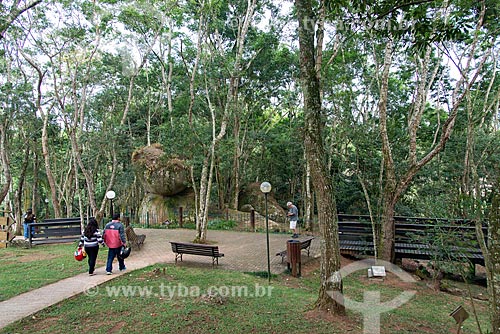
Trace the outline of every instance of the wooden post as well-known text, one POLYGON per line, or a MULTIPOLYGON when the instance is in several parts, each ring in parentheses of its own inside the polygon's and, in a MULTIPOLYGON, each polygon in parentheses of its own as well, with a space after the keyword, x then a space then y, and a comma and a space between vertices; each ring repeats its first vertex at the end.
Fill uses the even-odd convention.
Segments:
POLYGON ((250 221, 251 229, 254 233, 255 231, 255 210, 252 209, 250 213, 250 221))
POLYGON ((5 215, 4 211, 4 216, 0 217, 0 248, 6 248, 9 241, 9 218, 5 215))
POLYGON ((181 227, 182 229, 183 225, 183 207, 179 207, 179 227, 181 227))

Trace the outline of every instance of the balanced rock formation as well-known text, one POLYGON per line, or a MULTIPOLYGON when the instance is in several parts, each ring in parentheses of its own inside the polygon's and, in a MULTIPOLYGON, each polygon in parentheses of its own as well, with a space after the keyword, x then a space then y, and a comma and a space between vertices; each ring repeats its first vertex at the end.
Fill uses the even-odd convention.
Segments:
POLYGON ((176 158, 168 158, 158 143, 153 145, 144 147, 135 151, 132 156, 132 162, 137 174, 141 181, 146 192, 163 196, 172 196, 180 193, 184 191, 189 187, 190 175, 189 169, 186 165, 183 160, 176 158))
POLYGON ((139 219, 141 223, 145 225, 161 223, 172 219, 178 215, 177 211, 179 207, 183 207, 185 214, 194 215, 194 194, 190 184, 190 173, 189 168, 183 160, 173 157, 168 157, 158 143, 154 145, 143 147, 135 151, 132 156, 132 161, 136 174, 142 185, 146 193, 141 203, 139 219))

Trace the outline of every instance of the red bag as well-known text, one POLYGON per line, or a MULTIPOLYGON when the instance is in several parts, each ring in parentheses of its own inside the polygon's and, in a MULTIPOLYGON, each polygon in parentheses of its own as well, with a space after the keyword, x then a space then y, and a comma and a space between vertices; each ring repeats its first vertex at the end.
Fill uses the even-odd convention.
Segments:
POLYGON ((75 260, 80 261, 81 261, 86 257, 86 253, 84 249, 81 247, 79 247, 74 253, 75 260))

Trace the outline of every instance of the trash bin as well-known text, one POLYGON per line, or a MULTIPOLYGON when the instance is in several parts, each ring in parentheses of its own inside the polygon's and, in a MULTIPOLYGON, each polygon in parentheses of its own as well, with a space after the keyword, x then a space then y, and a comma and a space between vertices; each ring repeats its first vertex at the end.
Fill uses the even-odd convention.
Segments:
POLYGON ((297 277, 301 275, 301 245, 300 241, 296 240, 288 240, 287 243, 287 262, 288 270, 292 272, 292 276, 297 277))

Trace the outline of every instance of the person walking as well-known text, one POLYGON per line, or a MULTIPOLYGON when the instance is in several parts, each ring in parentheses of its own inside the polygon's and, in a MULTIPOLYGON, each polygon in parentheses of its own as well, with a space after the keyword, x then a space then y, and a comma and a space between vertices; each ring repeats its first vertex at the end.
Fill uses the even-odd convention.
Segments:
POLYGON ((108 248, 108 254, 106 268, 106 274, 111 276, 112 272, 112 265, 115 257, 117 257, 120 271, 126 270, 124 259, 119 256, 122 246, 125 247, 126 245, 126 237, 124 227, 120 220, 120 213, 114 213, 112 219, 112 221, 107 224, 104 229, 103 234, 103 238, 104 242, 108 248))
MULTIPOLYGON (((29 208, 23 217, 24 221, 23 220, 24 235, 24 239, 27 240, 29 239, 29 235, 30 233, 28 224, 32 223, 36 223, 36 218, 34 214, 33 213, 31 208, 29 208)), ((31 234, 33 234, 33 231, 31 231, 31 234)))
POLYGON ((89 269, 89 275, 91 276, 96 275, 94 271, 99 250, 99 244, 103 245, 103 239, 100 232, 99 232, 97 220, 93 217, 88 220, 87 226, 84 228, 84 232, 80 239, 79 246, 80 247, 84 246, 85 252, 87 253, 89 269))
POLYGON ((297 228, 298 214, 298 210, 296 206, 291 202, 287 202, 288 211, 287 216, 289 219, 290 225, 290 229, 293 233, 292 238, 298 238, 297 228))

